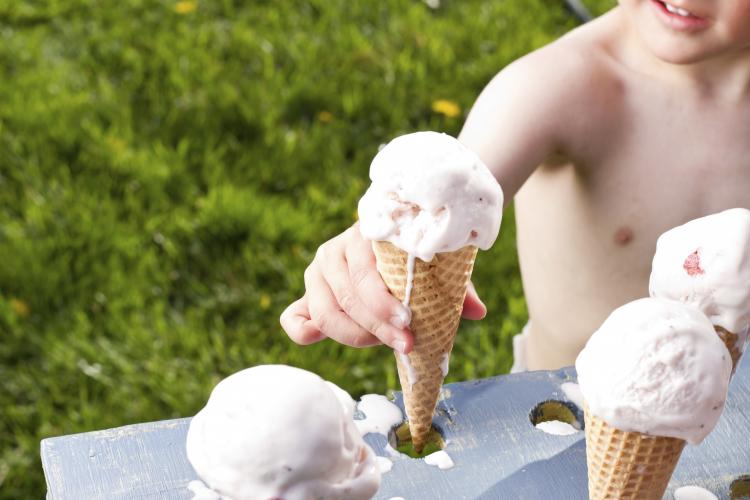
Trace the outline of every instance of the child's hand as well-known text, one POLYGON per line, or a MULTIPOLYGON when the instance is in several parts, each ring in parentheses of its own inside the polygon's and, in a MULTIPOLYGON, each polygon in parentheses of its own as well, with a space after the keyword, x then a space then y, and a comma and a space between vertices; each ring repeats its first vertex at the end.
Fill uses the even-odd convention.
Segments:
POLYGON ((375 259, 370 242, 362 238, 357 223, 343 233, 333 238, 319 247, 314 259, 304 273, 306 294, 287 308, 282 314, 280 320, 282 326, 292 340, 301 344, 310 344, 328 337, 346 345, 361 347, 385 343, 401 353, 410 351, 414 340, 408 329, 410 319, 409 312, 388 290, 376 268, 375 259))
MULTIPOLYGON (((280 318, 282 327, 293 341, 304 345, 313 343, 329 337, 341 343, 356 347, 370 346, 383 343, 402 353, 409 353, 413 344, 413 338, 408 326, 410 319, 408 310, 388 290, 376 268, 375 259, 370 242, 362 238, 357 223, 345 232, 323 244, 318 250, 314 259, 305 272, 306 294, 286 308, 280 318)), ((464 305, 464 316, 470 319, 481 319, 487 311, 470 285, 464 305)))

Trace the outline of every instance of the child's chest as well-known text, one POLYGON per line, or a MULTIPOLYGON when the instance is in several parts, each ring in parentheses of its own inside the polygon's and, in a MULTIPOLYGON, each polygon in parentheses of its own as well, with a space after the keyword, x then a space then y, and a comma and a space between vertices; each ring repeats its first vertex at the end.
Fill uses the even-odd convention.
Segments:
POLYGON ((625 106, 615 133, 599 151, 595 166, 586 170, 592 188, 609 196, 620 190, 633 193, 635 198, 642 200, 661 198, 659 205, 674 212, 709 213, 733 206, 750 207, 750 106, 714 106, 698 103, 683 102, 676 98, 649 99, 646 95, 642 101, 625 106))

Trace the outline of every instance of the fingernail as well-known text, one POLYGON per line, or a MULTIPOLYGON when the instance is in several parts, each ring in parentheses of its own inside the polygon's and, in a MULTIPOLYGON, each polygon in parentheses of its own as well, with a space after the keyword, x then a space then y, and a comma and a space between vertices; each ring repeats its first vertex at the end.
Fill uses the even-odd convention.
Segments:
POLYGON ((402 354, 405 354, 406 346, 406 342, 403 340, 398 339, 393 342, 392 347, 395 350, 402 354))
POLYGON ((398 329, 402 329, 406 328, 409 324, 411 320, 411 314, 409 309, 403 306, 397 310, 395 315, 391 317, 390 321, 393 326, 398 329))

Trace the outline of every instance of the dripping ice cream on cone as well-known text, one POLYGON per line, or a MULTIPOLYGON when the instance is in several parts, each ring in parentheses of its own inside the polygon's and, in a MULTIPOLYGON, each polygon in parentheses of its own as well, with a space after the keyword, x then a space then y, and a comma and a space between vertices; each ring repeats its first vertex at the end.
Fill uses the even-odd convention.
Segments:
POLYGON ((698 444, 709 434, 716 424, 724 408, 732 366, 730 356, 708 318, 696 308, 680 302, 658 298, 644 298, 629 303, 615 310, 592 336, 576 360, 576 369, 584 404, 589 499, 620 498, 661 499, 685 444, 698 444))
POLYGON ((227 500, 305 500, 323 498, 330 500, 364 500, 372 498, 379 488, 381 475, 373 451, 363 440, 353 420, 355 404, 348 393, 313 373, 286 365, 261 365, 238 372, 221 381, 213 390, 207 404, 191 421, 187 437, 186 448, 188 459, 199 476, 213 492, 227 500))
POLYGON ((358 204, 360 230, 364 238, 372 241, 378 270, 392 294, 410 310, 411 316, 409 327, 414 336, 414 348, 409 354, 395 353, 414 448, 419 452, 426 443, 443 379, 447 375, 450 356, 477 250, 490 248, 497 237, 501 222, 503 202, 502 190, 494 177, 478 156, 451 136, 435 132, 418 132, 398 137, 385 146, 373 159, 370 169, 371 185, 358 204))
POLYGON ((658 238, 650 279, 649 289, 652 296, 678 300, 698 308, 709 318, 731 354, 735 369, 746 344, 750 322, 750 209, 735 208, 693 220, 666 232, 658 238))
POLYGON ((489 249, 497 237, 501 224, 503 196, 500 185, 479 157, 456 139, 446 134, 434 132, 417 132, 395 138, 378 152, 372 161, 370 169, 371 185, 360 201, 358 208, 361 232, 365 238, 375 241, 387 241, 424 262, 429 262, 438 253, 452 252, 467 246, 489 249))

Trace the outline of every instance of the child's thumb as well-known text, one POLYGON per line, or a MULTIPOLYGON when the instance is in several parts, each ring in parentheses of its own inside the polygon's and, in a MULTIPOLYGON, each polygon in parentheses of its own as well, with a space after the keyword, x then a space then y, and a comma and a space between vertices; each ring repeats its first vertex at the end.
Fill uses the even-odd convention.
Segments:
POLYGON ((462 317, 471 320, 479 320, 484 318, 487 311, 486 307, 479 297, 472 282, 469 283, 463 306, 462 317))

